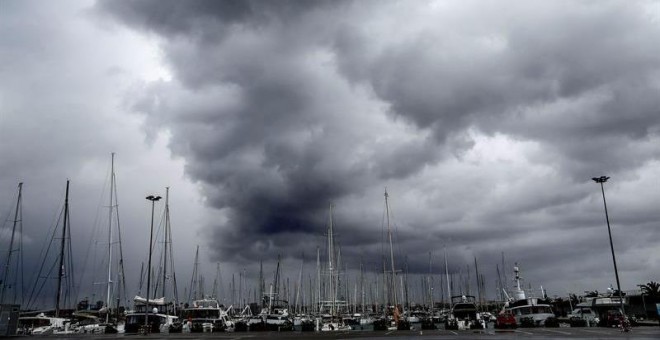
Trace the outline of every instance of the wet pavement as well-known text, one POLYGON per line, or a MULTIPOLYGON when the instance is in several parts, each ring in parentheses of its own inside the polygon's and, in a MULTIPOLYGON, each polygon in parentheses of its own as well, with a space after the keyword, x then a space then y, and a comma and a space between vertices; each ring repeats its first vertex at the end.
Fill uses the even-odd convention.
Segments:
POLYGON ((104 335, 95 335, 39 336, 39 338, 75 339, 87 338, 102 339, 106 338, 141 339, 183 339, 187 340, 200 339, 291 339, 295 340, 330 339, 368 339, 372 340, 383 339, 455 339, 497 338, 506 339, 514 338, 573 339, 623 339, 627 338, 636 339, 660 339, 660 327, 634 327, 631 332, 623 332, 615 328, 594 328, 523 328, 512 330, 467 330, 463 331, 437 330, 383 331, 354 331, 332 332, 264 332, 204 333, 152 334, 148 335, 126 334, 104 335))

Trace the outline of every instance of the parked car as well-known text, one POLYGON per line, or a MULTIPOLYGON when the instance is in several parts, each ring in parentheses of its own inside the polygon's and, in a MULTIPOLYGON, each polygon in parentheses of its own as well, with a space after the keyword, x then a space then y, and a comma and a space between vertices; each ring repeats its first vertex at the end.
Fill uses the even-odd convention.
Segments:
POLYGON ((510 328, 517 328, 517 323, 515 318, 513 314, 512 313, 507 311, 508 312, 503 312, 499 314, 496 318, 495 324, 495 328, 501 329, 510 328))
POLYGON ((623 315, 620 311, 614 310, 609 310, 608 312, 607 310, 607 315, 606 326, 609 327, 618 327, 623 319, 623 315))
POLYGON ((573 325, 582 324, 585 326, 589 325, 593 326, 597 325, 600 321, 597 314, 591 308, 587 307, 578 307, 573 310, 568 316, 572 326, 573 325), (578 321, 583 321, 581 323, 578 321))

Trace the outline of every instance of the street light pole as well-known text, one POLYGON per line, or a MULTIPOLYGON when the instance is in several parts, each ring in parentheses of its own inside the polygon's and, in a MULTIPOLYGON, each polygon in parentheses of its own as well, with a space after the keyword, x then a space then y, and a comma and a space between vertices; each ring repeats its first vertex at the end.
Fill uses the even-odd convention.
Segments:
POLYGON ((148 261, 147 280, 146 299, 145 322, 145 332, 149 333, 150 331, 148 322, 149 308, 150 284, 151 276, 151 270, 152 252, 153 236, 154 214, 155 202, 161 199, 161 196, 150 195, 145 198, 152 202, 151 220, 150 235, 149 250, 148 261))
POLYGON ((622 314, 625 318, 625 312, 623 298, 620 283, 617 266, 613 244, 611 231, 608 214, 605 196, 604 189, 604 183, 611 177, 605 176, 595 177, 591 179, 600 184, 603 198, 605 212, 610 244, 613 261, 614 268, 616 280, 619 296, 622 314))

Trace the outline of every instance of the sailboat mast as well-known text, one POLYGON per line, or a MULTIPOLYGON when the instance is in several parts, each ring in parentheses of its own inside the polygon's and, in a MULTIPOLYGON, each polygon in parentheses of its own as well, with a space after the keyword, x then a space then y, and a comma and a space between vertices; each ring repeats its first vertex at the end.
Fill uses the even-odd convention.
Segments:
POLYGON ((382 302, 384 307, 383 310, 383 317, 385 317, 387 312, 387 306, 390 302, 389 300, 389 296, 387 290, 386 266, 386 263, 384 253, 382 256, 382 271, 383 277, 382 281, 383 293, 383 300, 382 302))
POLYGON ((333 303, 331 307, 331 315, 335 316, 334 315, 334 311, 335 291, 334 292, 335 284, 334 274, 333 259, 334 255, 333 238, 333 224, 332 215, 333 205, 330 203, 329 212, 328 240, 328 260, 329 268, 330 298, 332 299, 333 303))
POLYGON ((404 299, 403 306, 407 309, 409 309, 409 304, 408 275, 408 263, 407 254, 405 257, 405 262, 404 266, 405 270, 404 276, 401 278, 402 284, 402 298, 404 299))
POLYGON ((429 252, 429 275, 427 283, 428 287, 429 294, 430 300, 430 308, 431 312, 433 312, 434 306, 433 285, 432 263, 432 254, 433 253, 429 252))
MULTIPOLYGON (((4 274, 2 280, 0 283, 2 286, 0 293, 0 304, 4 304, 4 298, 7 285, 7 281, 9 278, 9 270, 11 263, 11 258, 13 251, 15 236, 17 225, 20 220, 22 224, 22 212, 21 208, 22 202, 22 188, 23 184, 21 181, 18 186, 18 194, 15 212, 14 217, 12 230, 8 252, 7 261, 6 261, 4 274), (19 213, 21 217, 19 221, 19 213)), ((14 303, 16 294, 14 294, 14 303)), ((21 286, 22 288, 22 281, 21 286)), ((18 273, 15 274, 18 275, 18 273)))
MULTIPOLYGON (((333 310, 337 313, 337 317, 339 313, 339 309, 337 305, 337 298, 340 290, 339 269, 341 265, 341 249, 340 247, 337 254, 336 265, 336 271, 334 279, 334 283, 335 287, 333 297, 333 310)), ((348 296, 348 294, 345 295, 348 296)))
POLYGON ((300 305, 299 307, 300 302, 300 298, 301 292, 303 285, 303 276, 304 256, 304 251, 302 255, 302 260, 299 275, 298 286, 296 290, 295 303, 295 312, 298 313, 300 312, 300 305))
POLYGON ((138 288, 138 295, 141 295, 142 293, 141 291, 143 286, 144 276, 144 262, 141 263, 140 278, 138 288))
POLYGON ((361 259, 360 266, 360 280, 361 308, 361 313, 364 314, 365 312, 365 298, 364 279, 364 269, 362 260, 361 259))
POLYGON ((448 302, 450 306, 451 304, 451 288, 449 275, 448 271, 447 256, 446 246, 444 246, 444 253, 445 267, 445 271, 447 284, 447 288, 448 302))
MULTIPOLYGON (((279 298, 280 286, 280 262, 281 256, 282 255, 278 254, 277 266, 276 269, 274 282, 275 288, 274 286, 274 294, 278 296, 279 298)), ((273 297, 272 292, 271 292, 271 301, 273 297)))
POLYGON ((319 315, 322 311, 321 294, 321 277, 320 256, 320 247, 317 247, 317 299, 318 309, 319 315))
POLYGON ((170 227, 169 212, 169 187, 166 187, 165 208, 165 229, 164 236, 163 259, 163 265, 162 288, 162 296, 166 299, 166 287, 168 256, 168 241, 170 227))
POLYGON ((481 307, 482 303, 482 294, 480 282, 480 277, 478 269, 478 265, 476 256, 474 257, 475 267, 475 272, 477 283, 477 294, 479 307, 481 307))
POLYGON ((261 258, 260 262, 260 266, 259 283, 259 292, 260 296, 259 297, 261 300, 262 301, 261 306, 263 309, 264 305, 264 291, 265 287, 263 271, 263 261, 261 258))
POLYGON ((109 322, 110 309, 111 299, 112 277, 112 228, 113 206, 113 198, 114 176, 114 153, 111 153, 111 169, 109 193, 109 204, 108 227, 108 253, 107 284, 106 307, 108 310, 106 314, 106 323, 109 322))
POLYGON ((110 205, 114 208, 115 216, 116 216, 117 234, 118 252, 119 258, 117 262, 118 267, 116 293, 115 293, 117 304, 118 309, 120 305, 120 300, 125 297, 126 289, 125 274, 123 262, 123 254, 122 239, 120 222, 119 213, 119 208, 117 191, 116 176, 114 173, 114 167, 113 165, 112 178, 113 184, 110 189, 114 193, 114 198, 110 205))
POLYGON ((212 297, 216 299, 220 300, 219 294, 218 291, 219 278, 220 272, 220 265, 218 261, 216 268, 216 275, 214 279, 213 287, 212 292, 212 297))
MULTIPOLYGON (((194 263, 192 276, 191 279, 189 296, 188 299, 190 303, 194 300, 198 300, 197 293, 198 295, 197 287, 198 289, 198 261, 199 249, 199 245, 197 245, 196 250, 194 263)), ((232 298, 232 301, 234 301, 234 298, 232 298)))
POLYGON ((509 284, 508 281, 509 283, 507 276, 505 260, 504 253, 503 251, 501 254, 501 267, 503 271, 503 281, 502 279, 503 285, 503 290, 506 290, 509 284))
POLYGON ((390 218, 388 198, 389 196, 385 188, 385 194, 384 192, 386 209, 388 235, 390 248, 391 269, 392 273, 392 289, 394 301, 394 305, 396 309, 397 303, 396 281, 395 279, 395 268, 393 252, 392 231, 391 233, 390 218))
POLYGON ((239 272, 239 287, 238 292, 239 290, 238 297, 238 305, 241 306, 243 305, 243 282, 245 270, 245 267, 243 271, 244 272, 239 272))
POLYGON ((55 316, 59 318, 60 304, 62 287, 62 279, 64 275, 64 257, 65 249, 66 229, 68 221, 68 207, 69 185, 69 180, 67 180, 65 198, 64 215, 62 233, 60 252, 59 261, 59 272, 58 277, 55 316))

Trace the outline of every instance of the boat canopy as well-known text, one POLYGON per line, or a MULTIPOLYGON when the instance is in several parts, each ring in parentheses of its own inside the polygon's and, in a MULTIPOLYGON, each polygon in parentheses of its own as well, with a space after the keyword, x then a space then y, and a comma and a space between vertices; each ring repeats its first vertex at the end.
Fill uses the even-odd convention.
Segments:
MULTIPOLYGON (((149 299, 149 301, 148 303, 151 305, 166 305, 165 298, 163 297, 155 299, 149 299)), ((147 302, 147 299, 139 296, 135 296, 134 298, 134 302, 137 303, 146 304, 147 302)))

